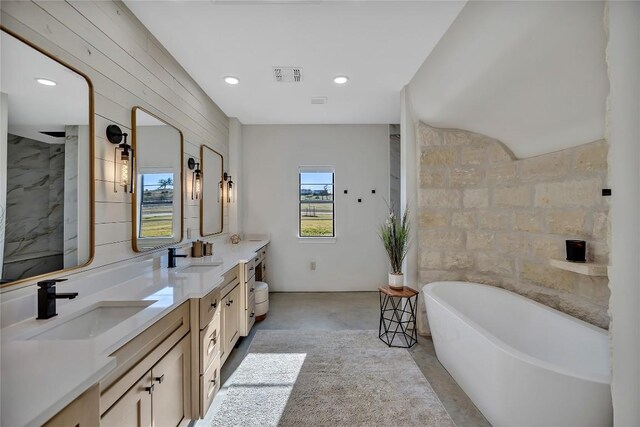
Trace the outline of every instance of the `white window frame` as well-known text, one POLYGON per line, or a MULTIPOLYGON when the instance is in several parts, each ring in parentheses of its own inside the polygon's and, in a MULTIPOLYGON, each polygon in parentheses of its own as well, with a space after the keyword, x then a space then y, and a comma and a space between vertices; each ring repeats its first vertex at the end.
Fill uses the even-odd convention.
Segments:
POLYGON ((297 223, 297 235, 300 242, 315 242, 332 243, 336 241, 337 230, 336 229, 336 210, 335 187, 335 183, 336 179, 334 166, 298 166, 297 201, 297 223), (333 236, 301 236, 301 209, 302 203, 300 191, 302 183, 301 182, 301 173, 332 173, 332 187, 333 192, 332 197, 332 220, 333 236))

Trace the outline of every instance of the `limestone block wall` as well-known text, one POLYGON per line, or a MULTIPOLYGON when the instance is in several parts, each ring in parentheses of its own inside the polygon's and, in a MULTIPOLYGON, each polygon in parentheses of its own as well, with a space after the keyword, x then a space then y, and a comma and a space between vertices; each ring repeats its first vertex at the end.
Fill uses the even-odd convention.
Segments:
MULTIPOLYGON (((603 328, 608 328, 609 320, 607 312, 609 296, 607 277, 589 277, 551 267, 549 258, 565 259, 565 239, 582 239, 587 241, 588 261, 608 263, 609 198, 601 195, 602 188, 607 188, 607 143, 603 140, 536 157, 519 160, 500 142, 485 136, 462 130, 434 128, 420 122, 418 131, 419 165, 418 235, 420 283, 424 284, 441 280, 460 280, 477 282, 505 288, 603 328)), ((421 314, 427 325, 423 304, 421 314)))

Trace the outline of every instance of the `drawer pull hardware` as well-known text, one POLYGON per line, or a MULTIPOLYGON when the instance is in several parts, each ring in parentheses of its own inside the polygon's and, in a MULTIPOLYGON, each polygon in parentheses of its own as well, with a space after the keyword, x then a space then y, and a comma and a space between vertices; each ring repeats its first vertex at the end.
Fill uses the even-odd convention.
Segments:
POLYGON ((215 390, 216 381, 215 378, 211 380, 210 381, 209 389, 207 395, 208 398, 211 397, 211 396, 215 390))
POLYGON ((252 287, 250 290, 250 292, 254 292, 255 288, 252 287))
POLYGON ((254 267, 252 267, 248 270, 251 271, 255 270, 254 269, 254 267))
POLYGON ((250 318, 253 318, 255 314, 253 311, 250 315, 250 318))
POLYGON ((155 381, 157 381, 160 385, 164 380, 164 374, 159 377, 155 377, 155 381))
POLYGON ((233 301, 228 300, 230 301, 227 301, 226 306, 230 306, 232 302, 233 301))
POLYGON ((217 306, 217 300, 215 300, 215 301, 211 303, 211 307, 215 309, 217 306))
POLYGON ((145 391, 146 391, 150 394, 152 394, 154 389, 154 384, 150 385, 152 386, 146 387, 145 386, 145 391))
POLYGON ((234 301, 233 300, 229 300, 230 304, 233 304, 234 301))

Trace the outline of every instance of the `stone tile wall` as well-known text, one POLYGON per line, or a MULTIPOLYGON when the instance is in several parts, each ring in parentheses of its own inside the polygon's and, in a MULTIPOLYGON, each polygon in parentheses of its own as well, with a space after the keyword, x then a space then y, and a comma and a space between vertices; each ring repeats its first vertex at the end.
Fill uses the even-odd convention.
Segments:
POLYGON ((4 249, 3 279, 17 280, 34 275, 32 272, 45 273, 42 269, 44 265, 62 265, 64 214, 64 172, 65 150, 64 144, 50 144, 11 134, 8 134, 7 157, 7 200, 4 249), (27 261, 48 255, 51 259, 41 265, 27 261))
MULTIPOLYGON (((603 140, 532 158, 517 160, 501 142, 482 135, 455 129, 438 129, 420 123, 418 135, 419 155, 419 213, 418 235, 420 280, 422 284, 443 280, 463 280, 498 286, 518 293, 603 328, 608 328, 609 320, 607 312, 609 296, 607 277, 589 277, 551 267, 549 258, 565 259, 565 239, 582 239, 587 241, 588 260, 608 264, 609 208, 608 198, 600 196, 602 188, 607 188, 607 143, 603 140)), ((421 304, 421 316, 427 325, 424 304, 421 304)))

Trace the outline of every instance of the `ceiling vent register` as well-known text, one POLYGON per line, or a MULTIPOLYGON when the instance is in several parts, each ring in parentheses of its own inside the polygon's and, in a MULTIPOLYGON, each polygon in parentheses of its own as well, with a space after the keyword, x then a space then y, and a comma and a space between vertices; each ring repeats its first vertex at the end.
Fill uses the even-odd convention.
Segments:
POLYGON ((273 72, 274 78, 276 82, 289 83, 298 83, 302 82, 302 67, 273 67, 273 72))

